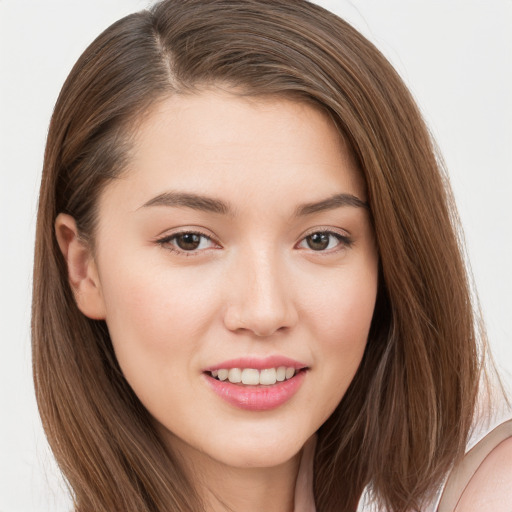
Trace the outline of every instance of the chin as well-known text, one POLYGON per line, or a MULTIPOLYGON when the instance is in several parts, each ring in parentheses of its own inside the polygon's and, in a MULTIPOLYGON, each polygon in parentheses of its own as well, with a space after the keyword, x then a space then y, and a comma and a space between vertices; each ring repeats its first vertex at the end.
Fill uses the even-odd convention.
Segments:
POLYGON ((220 451, 215 450, 210 456, 228 466, 239 468, 266 468, 279 466, 289 461, 299 453, 308 439, 290 439, 290 435, 259 438, 252 438, 233 442, 229 440, 229 447, 220 451))

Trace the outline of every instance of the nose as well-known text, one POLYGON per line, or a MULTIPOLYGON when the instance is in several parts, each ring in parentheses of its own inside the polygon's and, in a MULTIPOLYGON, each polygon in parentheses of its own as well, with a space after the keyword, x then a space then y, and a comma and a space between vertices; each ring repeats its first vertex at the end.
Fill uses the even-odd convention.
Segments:
POLYGON ((230 278, 230 294, 224 318, 225 325, 229 330, 237 332, 249 332, 258 337, 268 337, 279 331, 288 330, 294 326, 298 319, 297 310, 293 300, 290 283, 284 268, 284 264, 273 254, 269 254, 265 251, 261 252, 253 251, 240 259, 230 278))

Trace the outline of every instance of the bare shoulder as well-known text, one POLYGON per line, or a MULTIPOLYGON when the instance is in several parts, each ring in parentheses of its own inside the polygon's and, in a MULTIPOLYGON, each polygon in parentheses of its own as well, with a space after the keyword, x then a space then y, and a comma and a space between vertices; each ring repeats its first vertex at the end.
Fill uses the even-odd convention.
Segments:
POLYGON ((464 490, 454 512, 512 512, 512 437, 510 437, 496 446, 487 456, 480 465, 469 482, 464 490))

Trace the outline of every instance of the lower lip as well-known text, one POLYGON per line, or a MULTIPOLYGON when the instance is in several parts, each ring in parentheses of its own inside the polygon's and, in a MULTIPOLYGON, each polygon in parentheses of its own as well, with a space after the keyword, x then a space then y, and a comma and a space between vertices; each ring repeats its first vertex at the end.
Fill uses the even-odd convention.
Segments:
POLYGON ((227 381, 220 381, 206 374, 205 375, 207 382, 215 393, 231 405, 243 409, 253 411, 263 411, 276 408, 284 404, 292 398, 299 389, 304 380, 306 371, 299 372, 291 379, 268 386, 261 385, 257 386, 246 386, 238 384, 234 384, 227 381))

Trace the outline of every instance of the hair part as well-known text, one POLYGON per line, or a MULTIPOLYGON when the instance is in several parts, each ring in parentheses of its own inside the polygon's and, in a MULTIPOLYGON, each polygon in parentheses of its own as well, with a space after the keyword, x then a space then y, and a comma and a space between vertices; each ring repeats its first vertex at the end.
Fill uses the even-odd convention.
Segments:
POLYGON ((351 149, 364 176, 380 258, 380 281, 376 308, 363 361, 349 389, 331 418, 320 428, 315 463, 315 498, 318 511, 352 511, 367 483, 383 509, 391 511, 419 510, 454 462, 463 454, 473 417, 480 370, 476 341, 485 335, 476 326, 469 285, 461 251, 454 203, 430 136, 413 99, 396 72, 376 48, 348 24, 322 8, 302 0, 165 0, 149 10, 130 15, 112 25, 88 47, 67 78, 55 107, 47 141, 37 223, 32 319, 34 380, 41 417, 51 448, 71 488, 77 512, 201 511, 200 501, 177 461, 160 440, 149 416, 121 374, 104 321, 89 320, 78 310, 68 282, 66 266, 54 236, 54 221, 60 211, 73 215, 84 241, 93 245, 98 198, 105 186, 127 168, 136 128, 155 103, 173 94, 194 94, 206 87, 223 87, 247 96, 282 96, 312 103, 328 112, 351 149))

